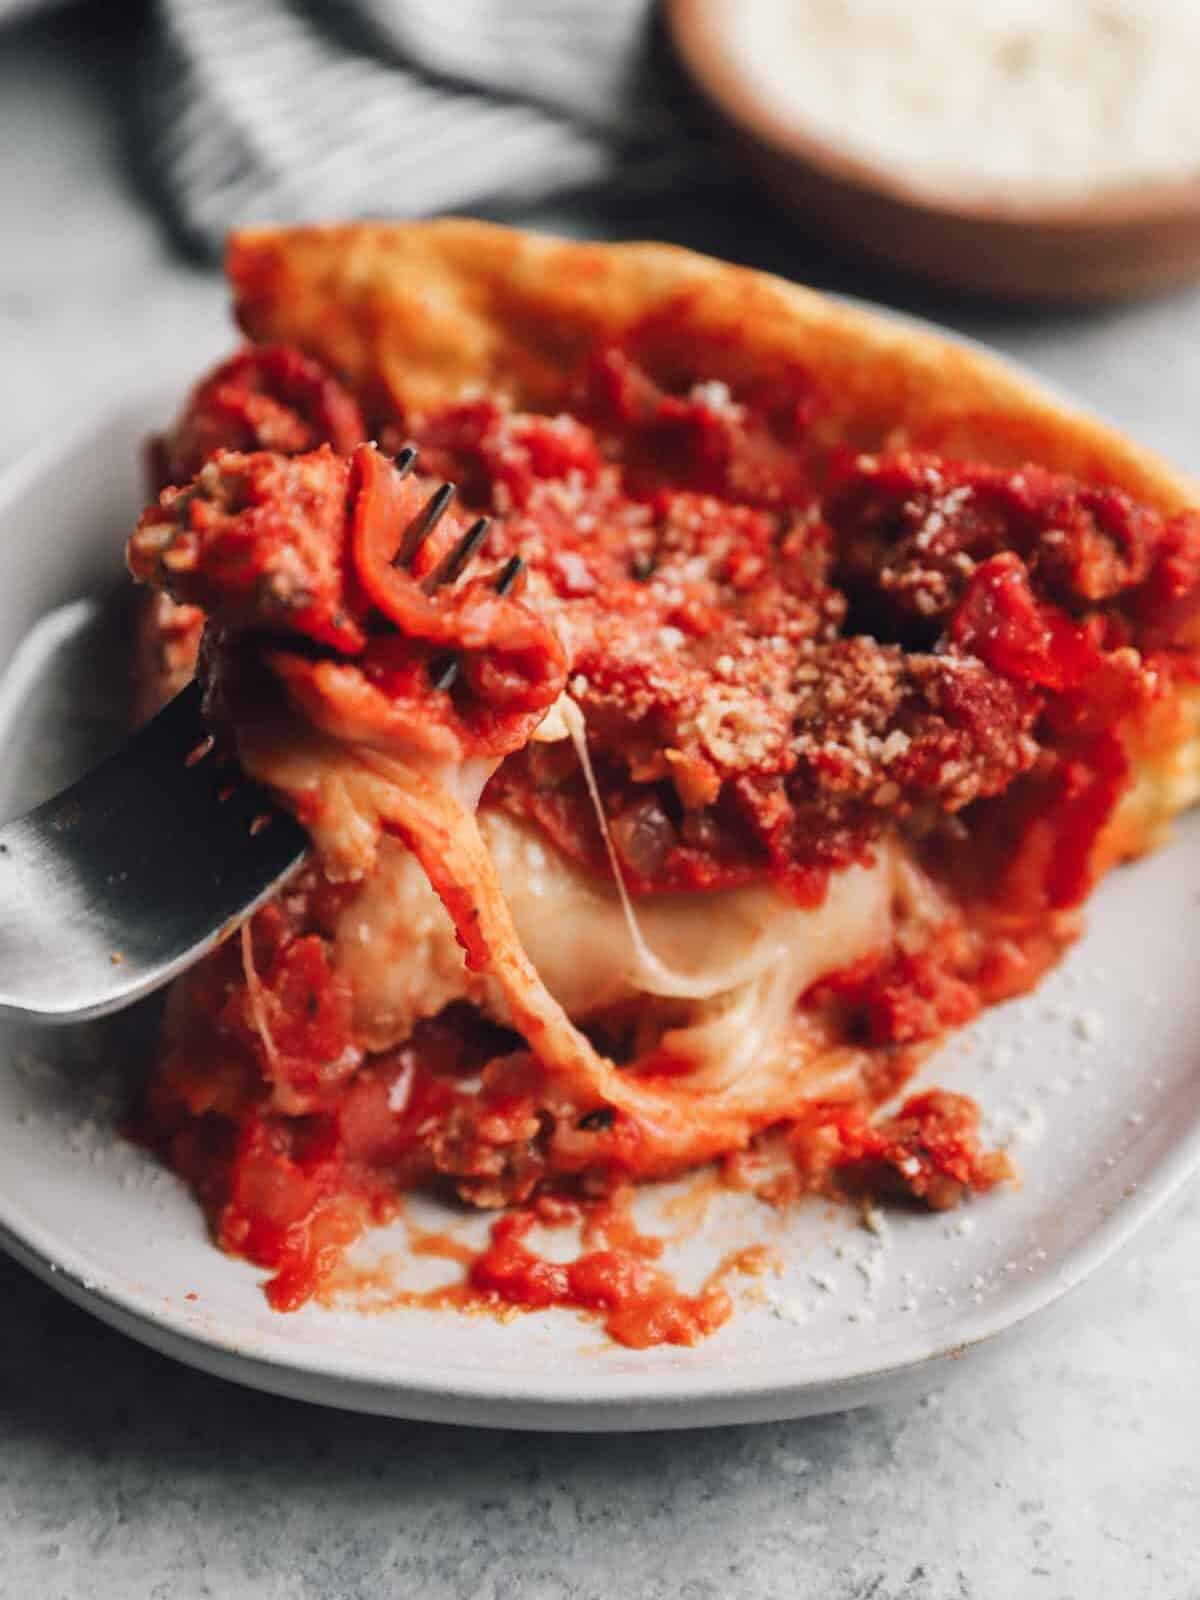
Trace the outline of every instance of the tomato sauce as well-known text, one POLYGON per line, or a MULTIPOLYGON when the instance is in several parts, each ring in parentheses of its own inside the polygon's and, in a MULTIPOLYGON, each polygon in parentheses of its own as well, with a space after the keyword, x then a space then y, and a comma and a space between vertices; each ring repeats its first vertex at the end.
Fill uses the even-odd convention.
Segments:
POLYGON ((727 1283, 732 1276, 757 1277, 780 1268, 775 1252, 758 1245, 727 1254, 692 1295, 680 1290, 672 1276, 656 1264, 665 1241, 638 1233, 632 1220, 629 1189, 618 1188, 608 1199, 576 1205, 545 1195, 533 1206, 505 1213, 491 1225, 488 1243, 477 1253, 453 1237, 408 1226, 409 1253, 454 1261, 466 1267, 464 1280, 422 1291, 396 1288, 387 1269, 334 1270, 321 1297, 337 1304, 353 1304, 368 1310, 400 1307, 460 1310, 507 1319, 518 1312, 569 1309, 600 1320, 609 1336, 631 1349, 665 1344, 692 1345, 727 1323, 735 1307, 727 1283), (567 1227, 580 1223, 586 1249, 571 1261, 550 1260, 529 1247, 529 1234, 538 1226, 567 1227))

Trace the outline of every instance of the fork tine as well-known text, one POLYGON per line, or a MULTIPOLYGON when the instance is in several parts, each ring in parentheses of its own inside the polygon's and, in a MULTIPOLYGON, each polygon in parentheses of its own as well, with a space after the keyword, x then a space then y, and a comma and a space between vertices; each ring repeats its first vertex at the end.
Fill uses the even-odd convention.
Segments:
POLYGON ((488 532, 489 519, 485 516, 477 519, 426 579, 423 585, 428 593, 454 581, 461 573, 472 556, 480 547, 488 532))
POLYGON ((497 594, 504 596, 509 592, 524 566, 524 558, 517 553, 510 558, 501 571, 494 586, 497 594))
POLYGON ((416 463, 418 452, 415 446, 406 446, 394 456, 393 463, 395 468, 401 478, 407 477, 416 463))
POLYGON ((456 680, 460 664, 453 655, 440 655, 430 660, 428 670, 430 682, 433 688, 439 690, 448 690, 456 680))
POLYGON ((393 567, 407 567, 446 511, 455 493, 455 484, 447 483, 441 486, 406 528, 392 562, 393 567))
MULTIPOLYGON (((451 654, 437 656, 430 661, 428 670, 431 683, 435 689, 448 690, 456 680, 459 668, 458 660, 451 654)), ((524 565, 524 559, 519 555, 514 555, 505 563, 494 584, 495 592, 502 596, 508 593, 524 565)))

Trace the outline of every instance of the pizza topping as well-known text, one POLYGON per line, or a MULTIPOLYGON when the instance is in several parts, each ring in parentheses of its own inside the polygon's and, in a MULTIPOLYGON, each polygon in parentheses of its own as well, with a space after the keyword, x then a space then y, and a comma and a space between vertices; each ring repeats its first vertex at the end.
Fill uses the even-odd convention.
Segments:
POLYGON ((1030 464, 1014 470, 902 452, 855 458, 836 475, 824 507, 838 553, 837 580, 849 595, 852 609, 885 637, 932 642, 965 598, 979 566, 1002 556, 1041 601, 1074 618, 1091 612, 1116 625, 1120 617, 1144 613, 1147 590, 1176 584, 1184 594, 1195 594, 1196 576, 1192 552, 1200 541, 1194 512, 1164 519, 1116 489, 1086 485, 1030 464))
MULTIPOLYGON (((468 577, 447 594, 427 595, 423 580, 464 524, 451 515, 408 574, 392 562, 401 530, 433 489, 429 477, 402 479, 380 452, 360 445, 313 363, 274 348, 238 357, 198 390, 178 428, 204 432, 229 384, 257 396, 268 379, 354 450, 349 463, 332 448, 296 455, 215 453, 189 486, 169 489, 130 543, 134 571, 212 613, 215 626, 299 636, 334 659, 273 645, 270 668, 316 725, 441 749, 509 751, 484 798, 541 828, 558 848, 601 877, 611 869, 580 767, 561 743, 527 737, 567 680, 585 718, 596 784, 631 894, 724 887, 770 875, 803 901, 820 898, 828 872, 866 857, 883 829, 906 819, 923 838, 1032 775, 1008 810, 1065 792, 1056 765, 1089 758, 1065 742, 1094 738, 1143 701, 1163 663, 1145 664, 1137 645, 1161 651, 1190 627, 1200 592, 1200 538, 1189 515, 1166 521, 1114 489, 1088 487, 1030 465, 1014 471, 905 452, 836 460, 823 493, 808 437, 815 396, 801 374, 783 372, 770 387, 699 384, 672 395, 615 346, 597 354, 580 384, 579 415, 521 415, 496 398, 477 398, 383 425, 391 443, 414 442, 423 468, 458 482, 465 507, 495 514, 487 548, 496 561, 520 557, 528 574, 523 601, 468 577), (452 689, 429 696, 438 659, 454 663, 452 689)), ((1086 887, 1087 868, 1058 866, 1053 900, 1086 887)), ((1095 834, 1116 791, 1093 783, 1095 834)))
POLYGON ((265 345, 244 348, 220 366, 194 390, 180 419, 155 448, 160 486, 186 484, 218 449, 248 452, 263 450, 287 455, 302 454, 325 443, 344 456, 367 437, 357 402, 323 367, 290 345, 265 345))

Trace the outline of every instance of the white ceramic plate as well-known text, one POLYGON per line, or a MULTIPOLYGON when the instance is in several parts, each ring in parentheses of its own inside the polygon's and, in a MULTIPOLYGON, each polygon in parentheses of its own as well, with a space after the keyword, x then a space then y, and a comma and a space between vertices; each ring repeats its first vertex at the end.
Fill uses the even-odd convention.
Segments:
MULTIPOLYGON (((532 1428, 640 1429, 780 1418, 843 1408, 944 1378, 948 1363, 990 1344, 1077 1285, 1159 1212, 1200 1160, 1200 992, 1193 953, 1200 928, 1200 817, 1165 852, 1114 875, 1093 902, 1088 936, 1036 997, 998 1009, 942 1051, 922 1077, 978 1096, 997 1135, 1013 1139, 1024 1182, 948 1216, 895 1216, 883 1243, 864 1231, 849 1210, 810 1204, 784 1218, 734 1195, 717 1197, 702 1225, 672 1248, 681 1281, 695 1283, 728 1248, 762 1240, 781 1252, 784 1276, 737 1288, 741 1308, 730 1324, 696 1349, 636 1352, 606 1344, 596 1327, 565 1312, 523 1316, 507 1324, 449 1313, 310 1309, 285 1317, 268 1310, 257 1270, 216 1251, 186 1190, 117 1132, 120 1101, 143 1059, 152 1018, 135 1015, 102 1025, 54 1033, 7 1029, 0 1036, 0 1244, 49 1282, 111 1324, 182 1360, 255 1386, 339 1406, 415 1418, 532 1428)), ((174 407, 176 394, 155 397, 10 475, 0 494, 0 811, 8 815, 49 791, 118 736, 128 682, 129 602, 120 567, 121 541, 140 505, 139 439, 174 407)), ((681 1228, 677 1187, 643 1196, 642 1220, 672 1234, 681 1228)), ((403 1253, 403 1229, 374 1234, 359 1254, 403 1253)), ((419 1220, 469 1230, 478 1225, 426 1203, 419 1220)), ((428 1264, 400 1268, 403 1283, 429 1282, 428 1264)))

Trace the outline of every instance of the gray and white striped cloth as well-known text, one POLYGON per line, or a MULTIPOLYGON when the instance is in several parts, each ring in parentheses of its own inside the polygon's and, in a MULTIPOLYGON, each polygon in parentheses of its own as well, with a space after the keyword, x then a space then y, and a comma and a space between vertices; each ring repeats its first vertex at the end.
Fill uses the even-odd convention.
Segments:
POLYGON ((565 189, 610 180, 646 186, 669 182, 699 160, 707 141, 681 112, 678 80, 663 58, 652 0, 156 0, 162 57, 144 74, 150 125, 146 153, 177 224, 196 245, 216 250, 229 227, 256 220, 294 221, 334 216, 409 215, 535 200, 565 189))

